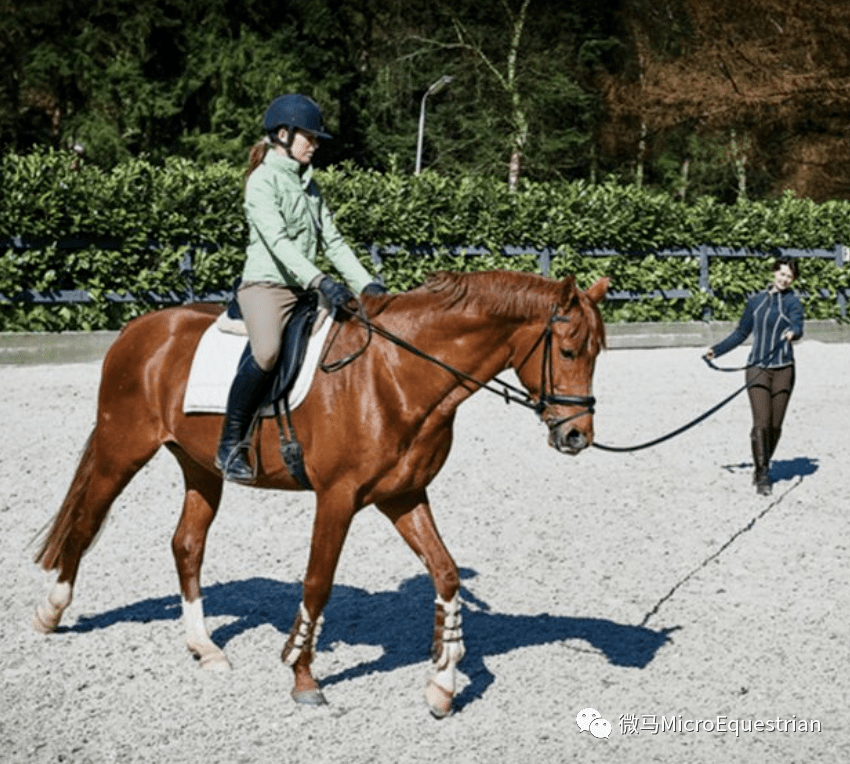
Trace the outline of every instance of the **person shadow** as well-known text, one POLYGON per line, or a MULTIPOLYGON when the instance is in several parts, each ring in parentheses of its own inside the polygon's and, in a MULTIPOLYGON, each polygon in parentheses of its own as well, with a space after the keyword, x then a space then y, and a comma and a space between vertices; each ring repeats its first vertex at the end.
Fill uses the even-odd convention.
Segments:
MULTIPOLYGON (((644 626, 618 623, 604 618, 542 614, 522 615, 495 612, 462 584, 463 628, 466 655, 459 668, 470 680, 454 700, 456 711, 482 697, 495 678, 484 659, 523 648, 561 643, 563 648, 602 656, 612 665, 642 669, 651 663, 660 648, 671 641, 670 634, 680 627, 653 630, 644 626)), ((428 661, 434 616, 434 589, 429 576, 424 573, 401 582, 397 590, 372 593, 353 586, 335 585, 325 612, 325 621, 318 645, 319 653, 338 644, 377 646, 382 651, 377 658, 319 678, 323 688, 378 672, 386 672, 428 661)), ((222 649, 235 637, 268 623, 284 635, 288 633, 301 599, 301 585, 256 576, 246 580, 214 584, 204 588, 205 616, 227 616, 233 619, 215 629, 210 637, 222 649)), ((181 618, 181 604, 178 595, 145 600, 93 616, 81 616, 74 625, 58 627, 57 632, 90 632, 126 622, 148 623, 181 618)), ((460 571, 462 580, 469 580, 478 574, 466 567, 460 571)))
POLYGON ((793 459, 781 460, 774 460, 770 467, 770 478, 774 481, 788 481, 798 477, 802 478, 814 474, 819 468, 819 464, 817 459, 813 459, 806 457, 797 457, 793 459))
MULTIPOLYGON (((780 460, 772 460, 770 467, 769 476, 772 482, 788 481, 809 476, 815 473, 819 468, 819 460, 806 457, 796 457, 792 459, 780 460)), ((747 470, 751 471, 755 468, 753 462, 745 462, 736 464, 723 465, 723 468, 729 471, 747 470)))

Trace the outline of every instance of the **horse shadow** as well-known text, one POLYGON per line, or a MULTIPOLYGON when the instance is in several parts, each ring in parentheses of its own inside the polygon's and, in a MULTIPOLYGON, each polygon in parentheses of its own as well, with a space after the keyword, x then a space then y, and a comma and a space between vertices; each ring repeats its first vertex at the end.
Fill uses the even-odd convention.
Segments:
MULTIPOLYGON (((819 460, 806 457, 797 457, 789 460, 772 460, 769 473, 770 479, 774 482, 787 481, 812 475, 819 469, 819 460)), ((754 464, 750 461, 736 464, 724 465, 723 468, 729 471, 746 470, 754 470, 754 464)))
MULTIPOLYGON (((485 664, 485 658, 508 653, 520 648, 564 642, 564 648, 603 655, 613 666, 644 669, 678 627, 656 631, 643 626, 624 624, 601 618, 562 616, 548 614, 516 615, 495 612, 462 585, 464 641, 467 653, 459 668, 470 680, 455 700, 456 710, 482 697, 495 678, 485 664), (567 644, 574 641, 586 642, 590 647, 567 644)), ((325 687, 377 672, 388 672, 428 660, 433 626, 434 587, 428 575, 422 574, 401 582, 397 590, 372 593, 352 586, 336 585, 325 611, 325 625, 318 644, 318 651, 331 649, 337 643, 380 647, 381 656, 320 679, 325 687)), ((257 577, 245 580, 211 585, 204 589, 204 609, 207 616, 226 616, 234 619, 214 630, 212 640, 222 648, 232 639, 261 625, 270 625, 287 635, 301 599, 301 585, 257 577)), ((58 632, 90 632, 121 623, 147 623, 181 618, 181 607, 178 595, 141 601, 91 617, 81 616, 75 625, 59 627, 58 632)), ((470 569, 461 569, 461 579, 470 579, 477 574, 470 569)))

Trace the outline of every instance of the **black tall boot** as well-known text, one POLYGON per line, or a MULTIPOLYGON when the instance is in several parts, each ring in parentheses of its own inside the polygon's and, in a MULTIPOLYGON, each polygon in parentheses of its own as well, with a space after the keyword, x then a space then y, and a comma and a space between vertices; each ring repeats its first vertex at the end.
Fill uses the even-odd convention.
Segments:
POLYGON ((780 428, 771 428, 770 433, 770 439, 768 457, 768 461, 771 460, 778 444, 781 435, 782 429, 780 428))
POLYGON ((241 359, 229 393, 225 418, 217 451, 215 463, 226 480, 244 483, 254 481, 255 475, 248 458, 250 444, 246 438, 255 414, 270 387, 272 380, 272 373, 263 371, 257 364, 248 345, 241 359))
POLYGON ((757 488, 757 492, 761 495, 769 495, 771 492, 771 485, 769 475, 770 441, 769 431, 765 428, 753 428, 751 435, 752 452, 755 466, 754 479, 757 488))

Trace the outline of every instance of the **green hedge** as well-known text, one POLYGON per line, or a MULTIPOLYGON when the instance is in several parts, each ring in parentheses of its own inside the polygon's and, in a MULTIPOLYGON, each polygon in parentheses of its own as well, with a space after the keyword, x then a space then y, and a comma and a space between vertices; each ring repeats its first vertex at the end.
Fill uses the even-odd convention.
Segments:
MULTIPOLYGON (((607 302, 603 308, 608 321, 698 320, 707 306, 718 320, 738 317, 745 294, 763 287, 770 275, 765 257, 712 259, 710 273, 714 297, 699 291, 699 265, 697 257, 656 257, 653 250, 714 245, 768 252, 779 247, 832 249, 836 243, 850 243, 850 204, 842 202, 815 203, 788 195, 772 200, 726 206, 706 197, 689 206, 665 195, 613 183, 522 184, 517 193, 508 192, 503 182, 468 176, 381 174, 343 165, 316 174, 340 227, 370 270, 373 266, 363 243, 410 246, 430 243, 445 249, 435 256, 401 255, 386 259, 381 273, 392 290, 414 287, 430 270, 501 268, 537 271, 535 256, 506 257, 498 254, 468 257, 448 255, 448 247, 476 245, 498 253, 503 245, 556 248, 550 274, 556 277, 573 272, 584 287, 603 274, 612 277, 612 290, 690 289, 694 297, 679 301, 646 299, 631 303, 607 302), (582 249, 609 248, 624 255, 601 258, 582 256, 582 249)), ((87 289, 95 298, 91 304, 38 306, 18 301, 0 304, 0 331, 114 328, 153 306, 145 303, 107 303, 107 292, 166 293, 188 287, 179 265, 190 245, 215 245, 194 250, 192 286, 196 293, 226 289, 241 269, 246 233, 241 205, 244 169, 222 164, 200 165, 176 158, 159 167, 143 159, 127 162, 106 173, 91 165, 75 167, 68 153, 45 152, 25 155, 8 154, 0 160, 0 242, 21 239, 39 244, 31 249, 0 248, 0 293, 13 297, 25 290, 87 289), (61 248, 72 238, 92 237, 100 243, 80 250, 61 248)), ((850 266, 839 268, 832 261, 805 259, 798 288, 813 295, 828 289, 831 298, 807 300, 807 315, 813 318, 838 317, 835 290, 850 286, 850 266)))

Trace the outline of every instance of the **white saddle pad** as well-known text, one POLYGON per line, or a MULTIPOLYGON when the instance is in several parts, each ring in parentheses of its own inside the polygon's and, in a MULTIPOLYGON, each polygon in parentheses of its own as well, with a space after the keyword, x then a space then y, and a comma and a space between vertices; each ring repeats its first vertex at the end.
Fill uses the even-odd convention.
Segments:
MULTIPOLYGON (((238 363, 248 341, 247 335, 220 330, 218 322, 214 322, 203 334, 196 349, 187 383, 183 406, 184 413, 225 413, 229 391, 237 369, 238 363)), ((327 312, 321 311, 318 321, 322 322, 310 338, 302 367, 290 393, 290 406, 293 410, 304 400, 310 388, 328 333, 333 322, 327 318, 327 312)), ((264 417, 274 414, 270 406, 261 412, 264 417)))

